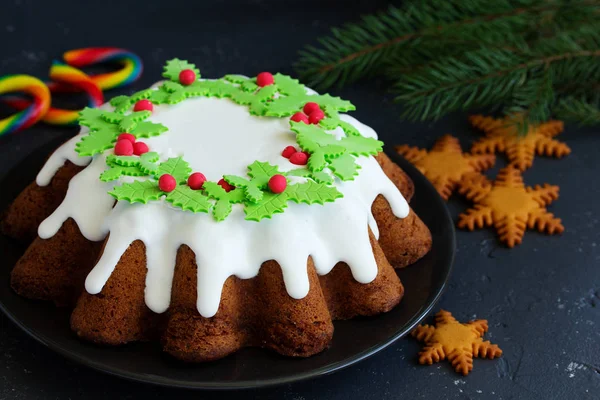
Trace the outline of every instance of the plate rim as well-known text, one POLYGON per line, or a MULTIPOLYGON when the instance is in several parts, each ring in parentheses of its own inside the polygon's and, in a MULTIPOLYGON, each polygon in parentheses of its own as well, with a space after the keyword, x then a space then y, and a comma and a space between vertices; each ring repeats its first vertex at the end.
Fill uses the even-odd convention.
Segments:
MULTIPOLYGON (((175 379, 153 374, 135 373, 119 367, 112 367, 65 348, 43 333, 31 329, 24 323, 20 321, 0 299, 0 309, 9 319, 29 336, 44 346, 70 360, 103 373, 132 381, 163 387, 167 387, 200 390, 217 390, 221 391, 266 388, 304 381, 329 375, 354 365, 378 353, 409 333, 412 329, 429 315, 446 290, 453 270, 456 252, 456 234, 452 217, 444 200, 438 194, 435 200, 440 205, 451 228, 448 233, 450 249, 447 271, 442 283, 428 303, 420 312, 416 314, 401 328, 385 340, 368 348, 343 359, 305 372, 292 374, 288 376, 268 379, 235 381, 224 383, 220 381, 214 383, 203 381, 195 383, 179 381, 175 379)), ((415 186, 428 186, 431 193, 438 193, 432 184, 411 164, 401 156, 390 150, 385 146, 384 153, 404 170, 415 183, 415 186)), ((47 142, 41 146, 23 159, 19 164, 36 155, 43 148, 49 147, 47 142)))

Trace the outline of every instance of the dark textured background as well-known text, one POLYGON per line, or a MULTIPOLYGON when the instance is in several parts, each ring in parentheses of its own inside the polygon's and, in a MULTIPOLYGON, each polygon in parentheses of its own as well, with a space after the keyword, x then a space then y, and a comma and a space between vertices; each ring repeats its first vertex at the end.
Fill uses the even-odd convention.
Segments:
MULTIPOLYGON (((107 376, 67 361, 29 338, 4 317, 0 315, 0 399, 71 398, 157 398, 161 397, 196 398, 280 398, 290 400, 326 399, 438 398, 481 399, 600 399, 600 251, 599 222, 600 166, 597 153, 600 131, 569 126, 560 138, 571 146, 574 152, 563 160, 537 158, 525 175, 526 184, 549 183, 561 185, 561 197, 549 209, 562 219, 567 231, 560 237, 549 237, 527 231, 523 245, 510 251, 499 244, 493 231, 458 232, 458 252, 450 286, 438 306, 450 310, 458 319, 488 318, 491 331, 485 336, 504 350, 504 356, 498 360, 475 360, 474 370, 466 379, 454 372, 446 362, 427 367, 415 364, 420 345, 412 339, 403 339, 366 361, 330 376, 298 384, 263 390, 223 393, 197 393, 146 386, 107 376)), ((158 79, 164 61, 175 56, 195 62, 207 78, 230 73, 253 75, 263 70, 293 73, 291 66, 300 47, 327 32, 329 26, 357 18, 360 14, 385 7, 385 1, 256 1, 186 1, 182 0, 133 2, 108 0, 102 2, 66 1, 3 0, 0 9, 0 74, 27 73, 44 78, 53 58, 59 58, 66 49, 94 46, 113 46, 129 48, 141 56, 146 64, 142 80, 128 90, 144 88, 158 79)), ((391 102, 384 83, 370 80, 336 92, 357 105, 356 118, 372 126, 388 144, 403 143, 429 147, 437 136, 449 132, 459 137, 465 147, 479 134, 470 129, 464 115, 456 115, 434 124, 411 124, 398 120, 399 107, 391 102)), ((0 140, 0 178, 35 148, 55 138, 73 135, 72 129, 39 127, 0 140)), ((448 204, 454 217, 469 205, 455 196, 448 204)))

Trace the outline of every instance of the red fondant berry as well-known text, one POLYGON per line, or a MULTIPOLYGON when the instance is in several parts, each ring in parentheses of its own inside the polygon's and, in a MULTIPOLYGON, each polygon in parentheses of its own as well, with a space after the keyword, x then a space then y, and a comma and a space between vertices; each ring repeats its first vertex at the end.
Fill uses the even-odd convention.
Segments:
POLYGON ((262 72, 257 75, 256 81, 258 86, 263 87, 270 85, 274 83, 274 78, 272 74, 268 72, 262 72))
POLYGON ((313 102, 307 102, 304 107, 303 110, 305 114, 309 115, 313 112, 317 110, 320 110, 320 106, 317 103, 313 102))
POLYGON ((134 106, 134 110, 135 112, 147 110, 152 112, 153 110, 153 105, 151 101, 146 99, 145 99, 137 101, 134 106))
POLYGON ((203 184, 207 180, 204 174, 203 174, 199 172, 194 172, 196 173, 191 174, 187 182, 189 187, 194 190, 199 190, 203 188, 203 184))
POLYGON ((134 135, 129 133, 123 133, 119 135, 117 140, 119 141, 122 140, 127 140, 131 142, 132 144, 136 142, 136 139, 134 135))
POLYGON ((302 153, 303 153, 308 157, 306 158, 310 157, 310 153, 306 152, 307 151, 302 151, 302 153))
POLYGON ((189 69, 186 69, 181 71, 179 75, 179 79, 180 83, 187 86, 188 85, 192 84, 196 79, 196 74, 193 70, 189 69))
POLYGON ((308 116, 301 112, 296 112, 291 118, 292 121, 297 122, 303 122, 307 124, 309 123, 309 119, 308 116))
POLYGON ((287 180, 286 179, 283 175, 277 174, 271 177, 268 182, 269 189, 274 193, 278 194, 283 192, 286 188, 287 184, 287 180))
POLYGON ((177 185, 177 183, 175 179, 172 175, 168 174, 164 174, 160 176, 158 184, 160 190, 161 190, 165 192, 172 192, 175 188, 177 185))
POLYGON ((126 139, 124 140, 118 140, 114 148, 114 151, 115 155, 120 156, 131 156, 133 153, 133 146, 132 142, 126 139))
POLYGON ((299 165, 306 165, 308 160, 308 157, 306 153, 301 152, 297 152, 293 154, 292 154, 289 159, 292 164, 299 165))
POLYGON ((312 124, 318 124, 325 116, 324 112, 321 110, 320 109, 313 111, 309 116, 309 123, 312 124))
POLYGON ((289 159, 292 154, 296 153, 297 150, 293 147, 295 146, 287 146, 282 152, 282 156, 289 159))
POLYGON ((223 179, 221 179, 216 183, 219 185, 227 192, 229 192, 234 189, 235 189, 235 187, 231 185, 223 179))
POLYGON ((143 142, 137 142, 133 144, 133 154, 139 156, 149 151, 149 147, 143 142))

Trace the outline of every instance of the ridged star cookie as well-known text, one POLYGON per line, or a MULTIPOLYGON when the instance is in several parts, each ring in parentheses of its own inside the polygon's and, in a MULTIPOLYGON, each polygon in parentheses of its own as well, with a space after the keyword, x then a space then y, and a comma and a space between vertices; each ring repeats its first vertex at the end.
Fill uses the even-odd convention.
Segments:
POLYGON ((522 171, 532 166, 535 154, 559 158, 569 154, 572 150, 565 144, 552 138, 563 131, 564 125, 562 121, 553 120, 537 125, 530 125, 526 135, 518 136, 518 126, 508 118, 500 119, 479 115, 474 115, 469 118, 472 125, 485 133, 485 137, 474 143, 472 147, 472 153, 486 153, 505 152, 511 164, 522 171))
POLYGON ((463 153, 458 139, 450 135, 444 135, 436 141, 431 151, 405 145, 396 146, 396 151, 417 167, 428 179, 434 186, 443 198, 447 200, 453 192, 461 180, 469 175, 478 173, 493 166, 495 160, 495 156, 490 154, 474 154, 463 153))
POLYGON ((419 363, 429 365, 447 358, 457 372, 467 375, 473 368, 473 357, 477 357, 493 359, 502 355, 502 351, 498 346, 487 341, 483 341, 482 337, 488 329, 487 320, 474 320, 467 323, 459 323, 449 311, 441 310, 435 315, 436 325, 420 325, 410 334, 426 345, 419 354, 419 363))
POLYGON ((458 227, 472 230, 486 226, 494 226, 500 236, 501 241, 511 248, 521 243, 526 229, 537 229, 548 234, 562 233, 564 229, 560 219, 547 211, 545 206, 558 198, 559 186, 546 184, 529 187, 525 187, 520 171, 511 165, 499 171, 496 181, 492 182, 483 176, 467 179, 462 182, 459 192, 475 203, 474 207, 459 215, 458 227))

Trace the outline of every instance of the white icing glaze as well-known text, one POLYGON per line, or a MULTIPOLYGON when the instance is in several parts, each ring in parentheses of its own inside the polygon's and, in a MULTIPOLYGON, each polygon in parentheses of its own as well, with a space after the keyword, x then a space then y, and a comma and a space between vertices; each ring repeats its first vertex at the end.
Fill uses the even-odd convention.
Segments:
MULTIPOLYGON (((405 218, 409 211, 408 205, 394 184, 389 180, 373 157, 362 157, 356 160, 361 165, 360 174, 354 181, 335 183, 345 197, 323 206, 290 203, 285 212, 258 223, 245 220, 242 205, 236 205, 226 221, 216 222, 210 214, 185 212, 174 208, 164 201, 156 201, 145 205, 120 202, 113 208, 114 200, 107 193, 115 183, 103 183, 97 178, 106 167, 104 161, 109 152, 94 157, 90 165, 72 179, 65 199, 55 212, 40 225, 38 232, 43 239, 53 236, 67 218, 73 218, 86 238, 95 241, 102 240, 110 233, 103 254, 86 279, 86 290, 93 295, 100 292, 123 254, 134 240, 143 240, 147 251, 146 303, 153 312, 161 313, 168 309, 177 250, 184 243, 194 251, 198 268, 198 288, 197 307, 201 315, 209 318, 217 312, 224 282, 231 275, 246 279, 256 276, 262 263, 274 259, 281 265, 286 289, 292 298, 302 299, 309 291, 306 261, 312 256, 318 274, 327 274, 340 260, 348 264, 355 279, 362 283, 369 283, 377 276, 377 267, 369 239, 368 227, 378 238, 378 230, 370 208, 377 195, 384 194, 397 218, 405 218)), ((158 152, 163 160, 175 156, 183 156, 191 165, 194 171, 201 171, 211 180, 217 180, 224 174, 245 175, 247 166, 255 160, 268 161, 286 171, 296 167, 279 155, 284 147, 295 144, 294 134, 290 131, 287 118, 283 119, 250 116, 245 106, 238 105, 227 99, 193 98, 173 106, 156 106, 151 121, 164 123, 170 130, 158 137, 144 139, 151 149, 158 152)), ((66 159, 81 165, 89 163, 74 152, 76 136, 52 155, 38 177, 38 184, 46 184, 66 159)), ((364 136, 376 137, 374 130, 343 114, 342 119, 354 125, 364 136)), ((344 132, 339 128, 331 133, 337 136, 344 132)))
POLYGON ((47 161, 37 175, 36 180, 37 185, 42 186, 47 186, 50 182, 52 178, 56 173, 64 164, 67 160, 79 166, 87 166, 91 161, 92 157, 81 157, 74 151, 75 145, 80 139, 82 135, 86 134, 88 130, 87 128, 81 130, 80 134, 73 137, 59 147, 47 161))

